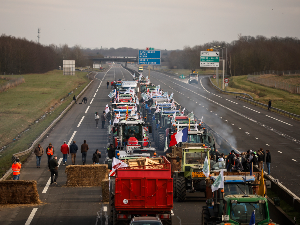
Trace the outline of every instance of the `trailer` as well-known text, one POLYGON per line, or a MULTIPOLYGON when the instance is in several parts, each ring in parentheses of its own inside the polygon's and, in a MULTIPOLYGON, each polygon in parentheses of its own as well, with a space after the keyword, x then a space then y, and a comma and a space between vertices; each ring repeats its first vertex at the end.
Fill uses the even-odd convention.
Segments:
POLYGON ((124 224, 124 223, 128 224, 133 217, 146 216, 154 216, 160 218, 164 225, 168 225, 172 224, 171 215, 171 211, 173 207, 173 180, 171 177, 171 163, 164 157, 154 160, 157 162, 150 165, 142 165, 117 169, 115 177, 110 177, 110 218, 111 224, 115 225, 124 224))

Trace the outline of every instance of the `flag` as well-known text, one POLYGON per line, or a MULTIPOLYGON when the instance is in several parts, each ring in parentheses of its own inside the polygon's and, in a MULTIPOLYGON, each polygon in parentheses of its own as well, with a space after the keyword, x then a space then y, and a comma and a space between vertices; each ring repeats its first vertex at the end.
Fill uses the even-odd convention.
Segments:
POLYGON ((139 101, 137 97, 136 99, 136 104, 140 105, 139 104, 139 101))
POLYGON ((165 140, 165 146, 164 151, 165 153, 168 149, 167 140, 167 136, 165 140))
POLYGON ((109 176, 113 176, 115 175, 115 171, 120 168, 128 167, 128 165, 122 161, 114 157, 113 160, 112 165, 112 169, 109 175, 109 176))
POLYGON ((181 113, 183 116, 184 114, 185 108, 184 108, 181 113))
POLYGON ((207 155, 204 162, 203 171, 204 175, 208 178, 210 174, 209 163, 208 162, 207 155))
POLYGON ((174 112, 171 122, 173 125, 175 122, 176 116, 176 112, 174 112))
POLYGON ((255 225, 255 210, 253 210, 250 221, 249 225, 255 225))
POLYGON ((173 93, 174 95, 173 91, 170 96, 170 99, 173 99, 173 93))
POLYGON ((169 147, 173 146, 181 142, 185 142, 187 141, 188 133, 188 129, 187 127, 182 130, 171 135, 171 139, 170 142, 169 147))
POLYGON ((107 103, 105 110, 106 115, 110 110, 109 109, 108 105, 107 103))
POLYGON ((127 107, 125 119, 126 121, 128 118, 128 105, 127 107))
POLYGON ((131 92, 131 87, 128 88, 130 89, 128 89, 123 93, 126 94, 130 94, 131 92))
POLYGON ((212 183, 211 187, 213 193, 216 189, 217 190, 221 188, 224 188, 224 179, 223 170, 221 170, 220 174, 218 176, 215 180, 213 184, 212 183))
POLYGON ((263 196, 265 195, 265 188, 264 179, 263 168, 261 171, 260 185, 259 186, 258 195, 263 196))

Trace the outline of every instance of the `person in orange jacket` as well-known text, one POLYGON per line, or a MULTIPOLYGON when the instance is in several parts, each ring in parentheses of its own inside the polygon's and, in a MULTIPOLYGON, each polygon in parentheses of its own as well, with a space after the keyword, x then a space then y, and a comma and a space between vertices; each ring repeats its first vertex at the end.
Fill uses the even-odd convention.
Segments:
POLYGON ((12 165, 13 175, 13 180, 19 180, 21 166, 20 159, 19 161, 18 157, 12 165))
POLYGON ((48 165, 49 167, 49 163, 52 158, 55 151, 54 152, 54 148, 50 142, 49 145, 46 149, 46 153, 48 158, 48 165))
POLYGON ((64 143, 61 147, 61 151, 63 155, 63 165, 67 165, 67 159, 69 152, 70 154, 69 150, 69 147, 66 143, 66 141, 64 141, 64 143))

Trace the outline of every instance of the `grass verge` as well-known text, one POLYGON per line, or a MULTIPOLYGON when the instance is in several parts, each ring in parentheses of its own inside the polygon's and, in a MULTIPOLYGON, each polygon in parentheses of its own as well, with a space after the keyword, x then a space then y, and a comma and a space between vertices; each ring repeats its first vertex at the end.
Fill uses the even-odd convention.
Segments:
MULTIPOLYGON (((183 74, 184 75, 187 77, 192 71, 189 69, 176 69, 160 68, 162 69, 157 69, 162 72, 172 73, 177 76, 179 76, 183 74)), ((206 70, 200 69, 196 69, 195 71, 200 75, 211 74, 215 74, 215 70, 213 69, 204 69, 206 70)), ((219 71, 219 75, 221 72, 223 71, 219 71)))
MULTIPOLYGON (((300 95, 290 93, 286 91, 257 84, 247 80, 247 75, 243 76, 237 76, 229 78, 229 86, 227 86, 226 90, 232 92, 239 92, 246 93, 252 96, 254 100, 262 103, 267 104, 270 98, 272 101, 272 107, 278 108, 295 114, 300 115, 300 95)), ((219 80, 219 88, 223 89, 222 88, 221 80, 219 80)), ((211 79, 214 84, 217 85, 216 79, 211 79)))
POLYGON ((63 76, 61 71, 52 71, 45 74, 37 74, 23 75, 25 82, 17 87, 9 90, 0 94, 0 125, 2 129, 0 130, 1 146, 6 146, 6 148, 0 152, 0 175, 3 175, 11 165, 11 160, 12 154, 22 151, 30 147, 31 144, 72 101, 73 95, 77 96, 80 92, 89 82, 85 72, 76 72, 76 76, 63 76))

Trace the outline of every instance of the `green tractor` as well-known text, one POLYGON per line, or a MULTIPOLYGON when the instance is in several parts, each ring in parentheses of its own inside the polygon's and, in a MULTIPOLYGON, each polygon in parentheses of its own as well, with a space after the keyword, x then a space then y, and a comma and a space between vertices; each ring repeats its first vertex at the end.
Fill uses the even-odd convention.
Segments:
POLYGON ((172 154, 167 154, 167 157, 170 159, 172 168, 174 185, 173 186, 174 197, 177 201, 181 202, 186 200, 186 196, 187 192, 193 193, 197 191, 205 192, 206 188, 205 177, 202 170, 203 170, 204 163, 206 156, 209 160, 209 154, 210 148, 201 143, 182 143, 182 147, 172 147, 172 154))
POLYGON ((228 195, 223 198, 222 196, 223 194, 219 192, 218 196, 221 196, 218 201, 213 204, 203 207, 202 214, 202 225, 242 225, 250 223, 252 213, 255 209, 255 224, 260 225, 276 225, 271 220, 269 214, 268 203, 266 198, 258 195, 245 195, 247 194, 239 195, 228 195))

